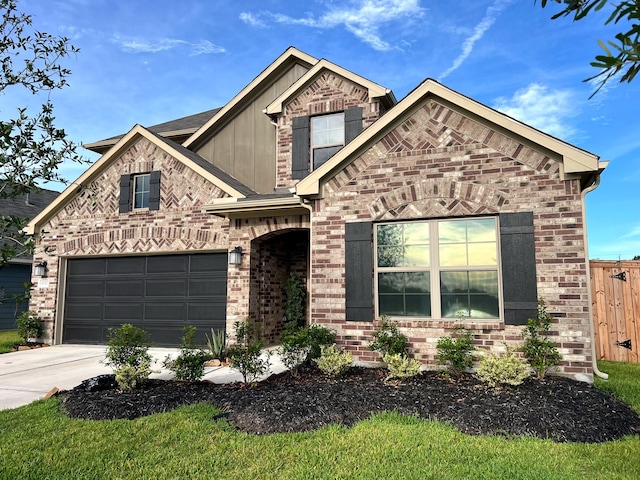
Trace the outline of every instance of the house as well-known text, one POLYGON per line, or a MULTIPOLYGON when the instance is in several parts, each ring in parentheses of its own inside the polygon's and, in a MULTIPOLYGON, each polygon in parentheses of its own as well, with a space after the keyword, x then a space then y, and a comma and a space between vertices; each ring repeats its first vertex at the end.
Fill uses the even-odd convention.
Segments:
MULTIPOLYGON (((19 254, 9 260, 7 264, 0 268, 0 330, 16 329, 16 317, 28 309, 27 286, 31 281, 33 258, 27 254, 19 254)), ((54 200, 58 196, 59 192, 43 189, 10 198, 0 198, 0 214, 5 215, 10 215, 22 218, 32 219, 54 200)))
POLYGON ((476 345, 498 351, 504 342, 519 345, 521 330, 542 296, 556 319, 552 334, 563 356, 560 374, 591 381, 594 371, 584 201, 586 193, 596 188, 605 165, 594 155, 530 127, 427 78, 398 103, 392 91, 324 59, 319 60, 291 46, 222 108, 148 128, 136 124, 127 134, 87 145, 104 155, 74 183, 84 186, 70 188, 30 223, 27 231, 38 239, 34 262, 47 261, 47 276, 33 291, 32 307, 46 320, 48 340, 57 343, 105 343, 108 328, 128 321, 148 329, 157 345, 177 345, 183 325, 196 325, 201 335, 211 328, 225 328, 232 335, 234 322, 249 316, 258 322, 267 341, 276 343, 283 327, 283 283, 293 272, 308 286, 308 321, 335 329, 338 342, 363 363, 380 359, 366 347, 383 314, 395 319, 410 341, 412 355, 428 366, 435 364, 436 341, 461 323, 472 330, 476 345))

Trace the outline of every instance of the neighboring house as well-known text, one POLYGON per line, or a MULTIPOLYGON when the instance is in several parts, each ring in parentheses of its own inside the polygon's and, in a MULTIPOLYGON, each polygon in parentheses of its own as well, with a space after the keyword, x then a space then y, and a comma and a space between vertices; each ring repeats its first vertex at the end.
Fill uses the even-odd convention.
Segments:
POLYGON ((33 291, 32 307, 46 320, 48 340, 57 343, 105 343, 109 328, 130 321, 150 331, 157 345, 177 345, 183 325, 196 325, 201 335, 211 327, 233 331, 233 322, 249 317, 258 321, 267 340, 276 343, 283 327, 283 284, 292 272, 300 276, 309 290, 308 320, 336 330, 338 343, 363 362, 379 360, 367 347, 382 314, 393 318, 409 338, 413 357, 434 366, 437 338, 449 334, 459 321, 472 330, 477 346, 500 351, 503 342, 519 345, 522 326, 534 314, 538 297, 544 298, 556 320, 552 334, 564 358, 560 373, 585 380, 594 378, 584 203, 585 194, 596 187, 604 165, 596 156, 521 123, 428 79, 398 103, 391 91, 338 66, 289 48, 222 108, 147 129, 137 124, 126 135, 87 145, 105 154, 75 182, 86 186, 81 195, 71 187, 29 224, 28 231, 37 237, 36 262, 48 262, 48 280, 33 291), (240 264, 229 264, 232 250, 243 252, 240 264))
MULTIPOLYGON (((9 260, 8 264, 0 269, 0 330, 16 329, 15 318, 28 309, 25 286, 31 281, 33 258, 29 255, 19 255, 9 260)), ((0 198, 0 214, 32 219, 46 207, 58 196, 59 192, 41 189, 28 194, 20 195, 14 198, 0 198)), ((12 242, 8 239, 7 243, 12 242)))

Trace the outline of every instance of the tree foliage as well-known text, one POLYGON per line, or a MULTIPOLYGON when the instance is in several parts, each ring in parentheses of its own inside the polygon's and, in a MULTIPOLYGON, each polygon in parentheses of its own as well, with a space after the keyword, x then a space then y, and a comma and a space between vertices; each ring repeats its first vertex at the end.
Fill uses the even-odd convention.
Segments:
MULTIPOLYGON (((49 182, 64 182, 57 169, 66 160, 84 162, 77 153, 77 145, 69 140, 64 130, 56 126, 53 105, 50 96, 52 91, 68 86, 67 79, 71 72, 61 64, 63 60, 78 52, 77 48, 70 44, 68 38, 39 31, 33 27, 33 17, 18 10, 18 0, 0 0, 0 93, 18 96, 25 91, 34 96, 41 105, 39 110, 33 111, 21 106, 14 112, 0 111, 0 198, 12 198, 38 190, 39 185, 49 182)), ((0 267, 16 256, 32 253, 33 244, 20 233, 29 219, 8 215, 0 215, 0 243, 2 247, 0 267)))
MULTIPOLYGON (((616 2, 609 0, 552 0, 551 1, 562 5, 563 9, 552 16, 552 20, 566 16, 573 16, 574 22, 582 19, 592 12, 601 10, 608 5, 613 9, 604 24, 619 24, 623 31, 615 35, 615 39, 606 41, 598 40, 598 43, 605 53, 596 56, 590 65, 601 70, 599 73, 588 78, 584 81, 598 80, 599 84, 594 94, 611 79, 621 72, 620 81, 630 83, 634 78, 640 69, 640 0, 623 0, 616 2)), ((542 7, 546 7, 550 0, 540 0, 542 7)))

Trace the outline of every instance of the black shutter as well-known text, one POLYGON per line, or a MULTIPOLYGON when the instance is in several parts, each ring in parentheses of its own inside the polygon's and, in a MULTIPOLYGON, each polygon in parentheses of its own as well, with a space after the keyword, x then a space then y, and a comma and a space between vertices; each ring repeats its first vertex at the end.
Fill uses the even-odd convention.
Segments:
POLYGON ((292 138, 292 179, 301 179, 307 176, 309 172, 310 158, 310 125, 308 116, 294 117, 292 125, 293 129, 292 138))
POLYGON ((504 318, 505 324, 514 325, 526 325, 528 319, 535 316, 537 305, 537 285, 533 217, 533 212, 523 212, 519 213, 503 213, 499 214, 500 228, 501 256, 504 309, 504 318))
POLYGON ((149 206, 149 210, 159 210, 160 200, 160 185, 161 171, 152 171, 150 174, 150 183, 149 206))
POLYGON ((345 228, 345 252, 346 321, 373 321, 374 317, 373 298, 373 226, 372 222, 361 222, 359 223, 346 223, 345 228))
POLYGON ((120 188, 119 211, 121 213, 125 213, 130 211, 130 202, 131 186, 130 188, 131 180, 131 175, 122 175, 120 181, 120 188))
POLYGON ((357 107, 355 108, 348 109, 344 111, 345 131, 345 145, 352 141, 352 140, 362 132, 362 107, 357 107))

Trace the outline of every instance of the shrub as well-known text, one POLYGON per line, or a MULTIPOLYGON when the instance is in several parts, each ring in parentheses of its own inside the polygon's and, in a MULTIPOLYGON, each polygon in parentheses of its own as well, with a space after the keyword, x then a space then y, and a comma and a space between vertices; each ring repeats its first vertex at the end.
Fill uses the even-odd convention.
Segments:
POLYGON ((482 381, 492 387, 506 384, 516 386, 522 384, 523 381, 531 375, 531 371, 527 362, 515 354, 515 349, 507 347, 505 343, 506 351, 503 355, 498 355, 488 352, 482 356, 476 369, 476 376, 482 381))
POLYGON ((336 332, 320 325, 314 324, 307 327, 307 342, 310 350, 307 356, 307 360, 312 360, 320 357, 321 353, 321 348, 324 346, 329 346, 335 342, 336 332))
POLYGON ((419 374, 421 370, 421 363, 417 360, 413 359, 409 359, 407 355, 396 353, 392 354, 388 353, 384 355, 383 360, 387 365, 390 374, 386 377, 385 381, 395 378, 397 378, 401 380, 415 376, 419 374))
POLYGON ((125 365, 114 370, 115 379, 120 389, 125 390, 133 390, 147 380, 151 373, 150 362, 145 359, 139 367, 135 367, 130 365, 125 365))
POLYGON ((26 311, 16 318, 17 329, 18 335, 22 338, 24 343, 26 343, 31 339, 36 339, 42 335, 43 330, 43 326, 41 318, 38 315, 31 311, 26 311))
POLYGON ((263 342, 260 338, 260 334, 258 326, 252 319, 248 318, 243 321, 236 321, 234 324, 236 335, 236 343, 227 349, 227 354, 229 358, 231 367, 241 373, 245 384, 253 384, 260 377, 269 372, 270 362, 269 354, 266 352, 266 358, 262 358, 262 352, 263 342))
POLYGON ((335 343, 330 346, 321 346, 321 353, 320 357, 314 360, 320 370, 328 375, 334 376, 338 376, 346 372, 351 365, 353 358, 351 352, 342 352, 337 347, 335 343))
POLYGON ((134 388, 147 380, 151 372, 150 367, 152 358, 148 351, 151 345, 148 332, 129 323, 126 323, 117 328, 110 328, 105 359, 105 363, 113 368, 119 388, 126 390, 134 388), (119 376, 122 381, 118 380, 119 376))
POLYGON ((200 380, 204 375, 204 362, 211 358, 209 354, 201 349, 196 347, 194 340, 196 331, 196 327, 192 326, 187 326, 182 329, 183 333, 181 340, 181 346, 179 355, 174 359, 168 356, 164 360, 163 365, 174 373, 176 379, 180 381, 193 382, 200 380))
POLYGON ((436 359, 439 365, 446 366, 448 373, 455 377, 461 376, 466 370, 472 366, 473 362, 471 354, 473 350, 472 335, 470 331, 461 326, 457 325, 454 330, 451 336, 439 338, 437 342, 437 350, 436 359))
POLYGON ((538 306, 536 312, 536 317, 528 319, 528 323, 522 333, 524 339, 523 352, 529 363, 536 373, 538 378, 542 379, 551 368, 559 364, 561 357, 558 350, 553 342, 548 339, 548 337, 553 317, 547 313, 547 308, 543 299, 539 299, 538 306))
POLYGON ((294 273, 291 273, 284 286, 284 290, 286 302, 285 309, 285 316, 288 322, 295 322, 298 327, 304 326, 305 320, 306 290, 304 285, 299 276, 294 273))
POLYGON ((211 331, 211 337, 207 336, 207 345, 212 356, 214 358, 222 360, 225 352, 226 340, 226 332, 223 330, 216 330, 212 328, 211 331))
POLYGON ((399 331, 397 323, 389 321, 387 316, 382 316, 380 327, 373 332, 373 341, 369 343, 369 349, 380 352, 383 357, 388 354, 394 354, 407 355, 408 351, 408 340, 406 336, 399 331))
POLYGON ((308 328, 298 328, 296 321, 291 321, 286 324, 281 339, 281 345, 278 352, 284 365, 291 371, 292 375, 296 376, 298 372, 298 367, 306 360, 311 348, 309 344, 308 328))

